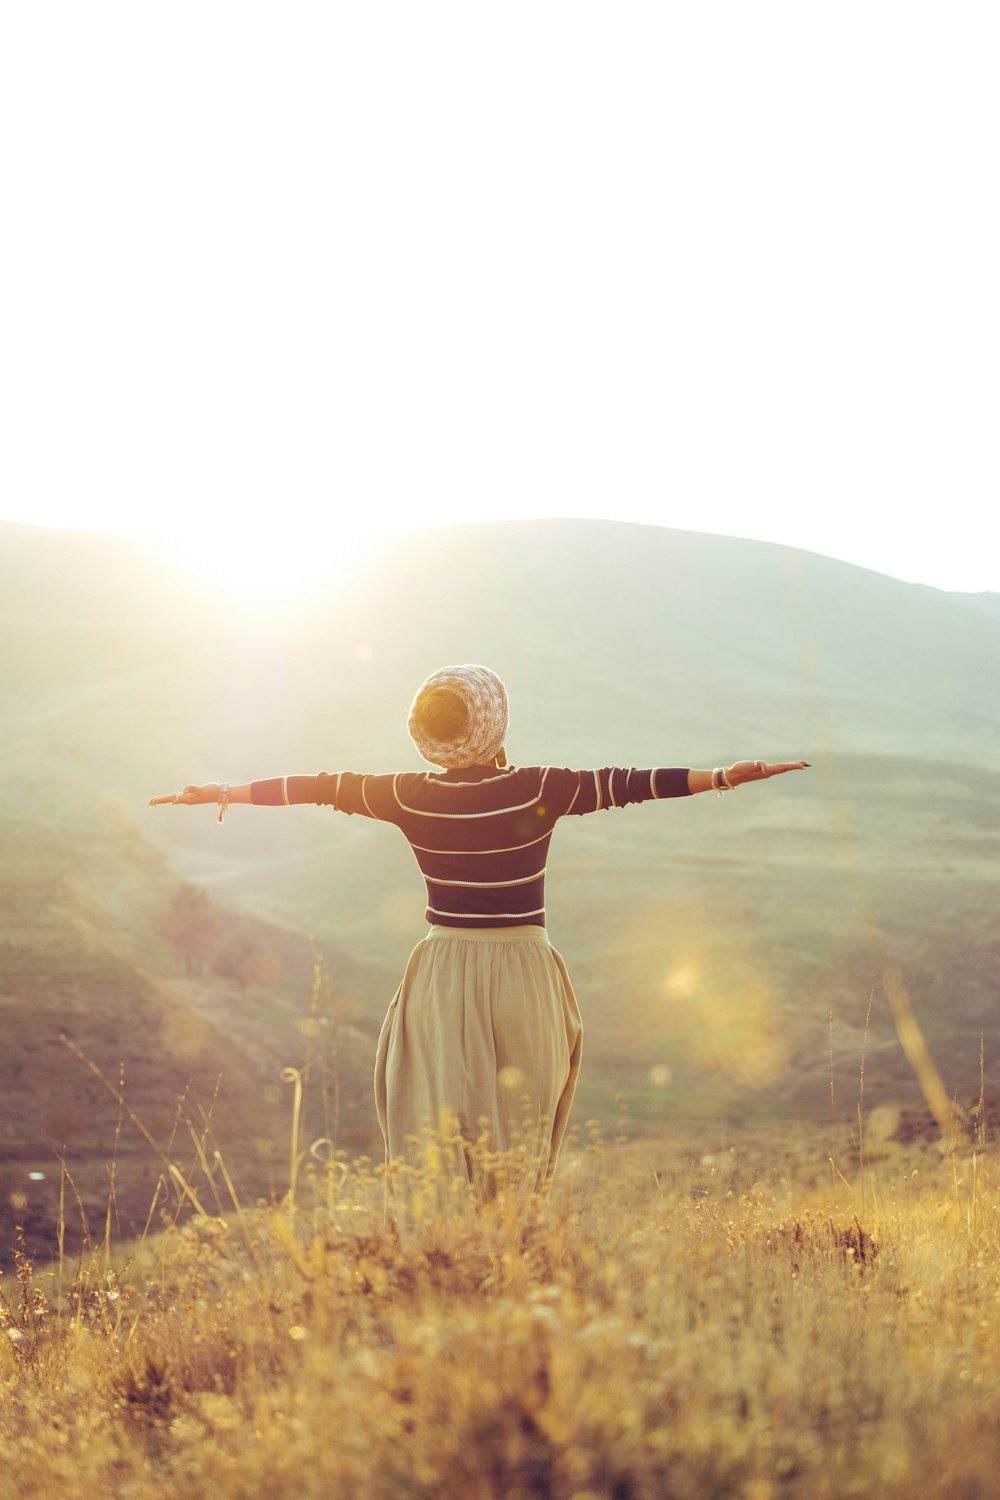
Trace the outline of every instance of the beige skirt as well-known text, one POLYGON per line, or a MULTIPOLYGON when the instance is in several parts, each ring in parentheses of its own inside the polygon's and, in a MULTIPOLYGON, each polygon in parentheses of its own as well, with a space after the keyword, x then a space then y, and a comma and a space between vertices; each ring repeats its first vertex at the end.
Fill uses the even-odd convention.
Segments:
MULTIPOLYGON (((413 1159, 428 1129, 439 1132, 456 1126, 464 1144, 487 1142, 494 1152, 522 1151, 533 1137, 536 1186, 543 1186, 552 1175, 572 1105, 582 1050, 582 1020, 565 962, 540 926, 524 925, 505 928, 465 929, 434 925, 412 951, 401 984, 389 1006, 378 1042, 375 1071, 376 1107, 389 1161, 401 1157, 413 1159)), ((464 1150, 457 1157, 470 1182, 475 1177, 472 1155, 464 1150)))

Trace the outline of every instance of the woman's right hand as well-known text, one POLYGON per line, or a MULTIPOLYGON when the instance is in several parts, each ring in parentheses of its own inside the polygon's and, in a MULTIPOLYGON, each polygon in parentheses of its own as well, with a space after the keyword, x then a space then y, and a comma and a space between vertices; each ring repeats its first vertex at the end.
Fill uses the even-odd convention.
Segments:
POLYGON ((770 764, 760 760, 736 762, 726 770, 726 776, 732 786, 765 779, 794 770, 809 768, 809 763, 804 761, 770 764))
POLYGON ((149 806, 172 803, 181 804, 218 803, 221 785, 217 783, 206 783, 208 784, 186 786, 183 791, 149 799, 149 806))

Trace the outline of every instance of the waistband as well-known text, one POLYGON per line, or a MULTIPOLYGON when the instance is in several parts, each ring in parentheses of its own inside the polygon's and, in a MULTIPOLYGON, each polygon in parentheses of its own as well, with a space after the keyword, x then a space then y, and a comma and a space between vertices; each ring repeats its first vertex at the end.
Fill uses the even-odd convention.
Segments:
POLYGON ((460 941, 484 942, 518 942, 533 941, 551 946, 546 928, 533 924, 525 924, 500 927, 466 928, 440 924, 431 924, 424 940, 435 939, 456 939, 460 941))

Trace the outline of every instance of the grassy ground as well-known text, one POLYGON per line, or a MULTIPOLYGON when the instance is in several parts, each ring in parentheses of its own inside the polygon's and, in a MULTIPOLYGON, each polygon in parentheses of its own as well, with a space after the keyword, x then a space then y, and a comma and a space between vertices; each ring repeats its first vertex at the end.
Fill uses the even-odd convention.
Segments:
POLYGON ((54 1499, 88 1493, 128 1497, 392 1497, 652 1500, 679 1497, 989 1496, 1000 1465, 1000 1225, 997 1164, 984 1131, 946 1155, 932 1141, 901 1146, 829 1127, 804 1126, 736 1135, 721 1126, 659 1140, 602 1140, 595 1124, 568 1140, 551 1193, 541 1199, 505 1190, 479 1210, 449 1174, 449 1146, 427 1139, 417 1165, 393 1170, 391 1213, 385 1217, 386 1174, 366 1160, 297 1166, 294 1202, 237 1209, 207 1140, 203 1172, 170 1181, 148 1235, 129 1247, 96 1240, 78 1263, 8 1264, 0 1355, 0 1495, 54 1499))

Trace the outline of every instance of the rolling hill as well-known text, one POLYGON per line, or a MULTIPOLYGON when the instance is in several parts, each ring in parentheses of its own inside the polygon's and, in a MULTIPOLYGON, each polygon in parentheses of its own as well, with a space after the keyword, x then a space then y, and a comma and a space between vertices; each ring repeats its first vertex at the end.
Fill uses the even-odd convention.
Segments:
MULTIPOLYGON (((259 614, 223 607, 143 543, 0 524, 0 685, 10 711, 0 750, 0 805, 8 826, 2 877, 12 894, 1 939, 9 943, 43 906, 79 931, 85 895, 96 942, 116 945, 130 977, 103 980, 102 1014, 138 1017, 120 1049, 134 1074, 169 981, 173 998, 226 1038, 281 1035, 296 996, 260 992, 239 1026, 231 986, 181 973, 147 913, 178 880, 197 886, 232 923, 259 923, 304 954, 312 931, 355 1009, 358 1036, 372 1038, 422 921, 422 882, 398 832, 315 808, 233 809, 220 829, 209 809, 147 808, 148 797, 192 780, 240 780, 292 771, 418 768, 404 719, 415 686, 446 660, 485 660, 506 678, 513 706, 508 750, 515 763, 712 765, 747 756, 810 759, 813 771, 733 793, 630 809, 560 825, 550 859, 549 928, 575 979, 588 1028, 578 1113, 610 1113, 620 1092, 652 1128, 675 1111, 816 1111, 855 1098, 862 1048, 867 1096, 913 1100, 917 1089, 886 1003, 885 975, 898 972, 950 1093, 978 1091, 980 1035, 985 1037, 987 1074, 996 1078, 997 855, 1000 850, 1000 609, 996 595, 956 596, 773 544, 610 522, 539 521, 452 527, 381 538, 284 607, 259 614), (74 891, 59 883, 66 850, 77 861, 74 891), (12 851, 35 847, 26 887, 12 851), (128 885, 118 867, 125 844, 137 866, 128 885), (133 977, 156 970, 160 986, 133 977)), ((86 955, 78 943, 26 986, 9 967, 4 1000, 7 1036, 35 1036, 36 1050, 17 1054, 35 1089, 62 1091, 44 988, 86 1013, 86 955)), ((359 1142, 372 1127, 359 1059, 353 1123, 359 1142)), ((272 1077, 283 1052, 265 1047, 257 1061, 272 1077)), ((249 1070, 247 1102, 263 1076, 249 1070)))

